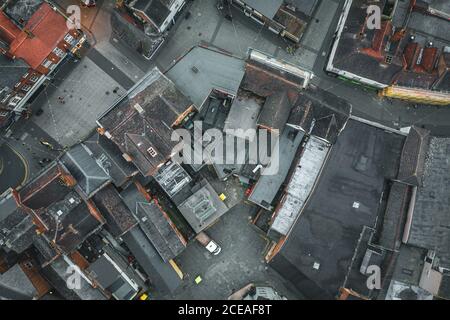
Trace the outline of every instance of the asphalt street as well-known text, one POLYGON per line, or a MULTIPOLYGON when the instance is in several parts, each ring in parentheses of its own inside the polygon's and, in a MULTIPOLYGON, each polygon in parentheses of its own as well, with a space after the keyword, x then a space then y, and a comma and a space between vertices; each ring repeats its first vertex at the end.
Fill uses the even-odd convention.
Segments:
MULTIPOLYGON (((10 187, 17 187, 43 169, 42 159, 55 159, 64 149, 80 141, 95 129, 97 116, 119 98, 155 65, 164 71, 185 53, 202 42, 221 48, 244 60, 249 48, 255 48, 275 57, 312 70, 315 75, 311 83, 351 102, 354 115, 392 127, 398 128, 415 125, 430 129, 434 135, 450 136, 450 108, 409 104, 402 101, 379 98, 374 92, 327 75, 324 69, 344 0, 319 0, 307 30, 297 51, 293 54, 287 52, 287 42, 239 12, 234 13, 232 21, 227 20, 217 9, 215 0, 197 0, 190 2, 174 27, 166 42, 152 61, 147 60, 112 37, 110 27, 110 13, 114 6, 113 0, 99 1, 96 8, 83 8, 83 26, 92 45, 82 59, 71 59, 66 62, 32 105, 33 116, 15 125, 13 133, 0 148, 0 194, 10 187), (47 141, 56 148, 52 151, 39 142, 47 141)), ((207 232, 223 247, 221 256, 212 256, 196 243, 191 243, 189 248, 176 259, 189 281, 176 297, 186 299, 225 298, 234 291, 253 281, 261 283, 267 282, 289 298, 296 297, 300 294, 264 263, 262 256, 266 249, 266 239, 249 224, 251 207, 243 202, 235 207, 207 232), (199 275, 205 280, 200 284, 195 284, 194 279, 199 275)), ((63 9, 79 0, 55 0, 63 9)), ((212 75, 205 70, 206 77, 212 75)))
POLYGON ((16 187, 20 185, 27 179, 28 175, 28 165, 22 155, 12 149, 7 143, 0 146, 0 195, 9 188, 12 187, 16 187))
MULTIPOLYGON (((190 2, 174 27, 170 36, 153 61, 148 61, 126 46, 114 39, 108 29, 110 13, 114 6, 109 2, 99 1, 96 8, 83 8, 84 26, 94 47, 88 48, 85 57, 80 61, 70 60, 61 67, 58 73, 32 105, 33 111, 44 110, 43 115, 33 117, 37 130, 33 132, 22 131, 20 135, 28 134, 36 141, 36 131, 40 132, 40 139, 65 145, 74 143, 95 128, 88 120, 110 104, 135 83, 140 75, 157 66, 163 71, 187 51, 201 42, 205 42, 224 49, 244 58, 248 48, 256 48, 284 60, 304 66, 309 66, 315 74, 312 84, 328 91, 351 102, 354 115, 392 127, 398 128, 414 125, 421 126, 431 130, 433 134, 441 136, 450 136, 450 108, 411 104, 402 101, 379 98, 374 92, 327 75, 324 70, 343 2, 339 0, 320 0, 314 12, 308 28, 297 52, 292 55, 285 52, 286 42, 238 12, 234 13, 232 22, 225 19, 217 9, 213 0, 198 0, 190 2), (52 100, 53 96, 67 96, 65 106, 60 106, 52 100)), ((8 170, 8 177, 2 175, 2 184, 13 185, 23 178, 23 165, 19 162, 13 170, 8 170)), ((44 157, 30 154, 43 146, 25 147, 25 140, 20 143, 25 148, 21 152, 30 163, 44 157)), ((62 8, 78 2, 74 0, 57 0, 62 8)), ((41 149, 40 153, 49 152, 52 156, 56 153, 41 149)), ((23 127, 27 127, 25 120, 23 127)))
POLYGON ((119 69, 110 61, 97 50, 95 48, 91 48, 88 53, 87 56, 99 67, 112 78, 123 87, 128 90, 134 85, 134 81, 132 80, 124 73, 119 69))

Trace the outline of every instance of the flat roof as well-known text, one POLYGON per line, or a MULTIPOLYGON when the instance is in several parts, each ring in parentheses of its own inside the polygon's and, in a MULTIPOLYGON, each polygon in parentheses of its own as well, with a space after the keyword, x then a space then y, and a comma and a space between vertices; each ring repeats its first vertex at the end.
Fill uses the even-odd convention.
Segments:
POLYGON ((284 2, 283 0, 244 0, 243 2, 245 3, 265 16, 270 19, 273 19, 280 7, 284 2))
POLYGON ((331 150, 329 157, 318 182, 301 215, 294 225, 283 247, 270 263, 275 269, 301 291, 311 298, 335 297, 347 273, 359 238, 364 226, 374 227, 377 219, 380 200, 385 189, 385 181, 396 178, 398 171, 402 146, 405 140, 404 136, 350 119, 331 150), (317 269, 313 268, 316 262, 317 269))
POLYGON ((209 48, 201 46, 195 46, 190 50, 172 66, 167 70, 166 74, 177 86, 184 95, 190 98, 199 109, 214 88, 236 96, 241 81, 244 75, 244 60, 230 55, 213 48, 209 48))
POLYGON ((181 165, 174 161, 169 161, 159 168, 154 177, 157 182, 168 195, 171 199, 175 195, 184 187, 192 181, 191 177, 181 165))
POLYGON ((126 45, 135 50, 141 54, 145 57, 149 59, 154 55, 161 46, 165 40, 163 36, 159 35, 150 37, 142 30, 133 24, 129 22, 125 13, 120 12, 116 10, 111 10, 111 27, 114 33, 114 36, 118 38, 123 41, 126 45))
POLYGON ((306 144, 299 161, 296 166, 288 184, 285 190, 285 194, 276 210, 276 215, 269 229, 273 230, 283 235, 288 235, 293 225, 301 213, 320 175, 321 170, 326 161, 330 147, 330 144, 321 139, 314 136, 310 136, 306 144))
POLYGON ((193 194, 182 203, 178 205, 178 209, 197 234, 206 228, 228 211, 227 207, 220 198, 209 182, 203 179, 200 184, 195 185, 192 189, 193 194))
POLYGON ((231 108, 225 121, 224 129, 223 130, 229 134, 240 138, 252 141, 255 137, 255 132, 257 125, 257 120, 265 101, 252 93, 240 90, 232 103, 231 108), (248 137, 244 134, 249 130, 253 133, 248 137))

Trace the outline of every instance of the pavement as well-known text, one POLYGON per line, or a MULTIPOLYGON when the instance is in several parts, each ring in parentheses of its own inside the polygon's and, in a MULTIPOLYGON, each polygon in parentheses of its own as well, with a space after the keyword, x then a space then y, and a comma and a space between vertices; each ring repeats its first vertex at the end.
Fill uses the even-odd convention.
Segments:
MULTIPOLYGON (((63 148, 55 140, 31 120, 26 120, 17 123, 13 131, 12 135, 4 139, 6 143, 3 147, 7 146, 8 149, 0 149, 0 159, 7 157, 5 153, 9 148, 15 156, 11 158, 9 162, 3 161, 3 172, 0 173, 0 193, 6 187, 16 187, 28 181, 38 174, 46 165, 45 161, 52 160, 58 156, 63 148), (42 141, 48 142, 53 146, 55 150, 51 150, 40 142, 42 141), (17 182, 24 181, 21 183, 17 182)), ((1 171, 1 163, 0 170, 1 171)))
POLYGON ((12 149, 9 145, 5 143, 0 146, 0 195, 9 188, 12 187, 17 187, 23 184, 27 180, 28 174, 28 166, 25 160, 21 154, 12 149))
POLYGON ((349 266, 354 255, 354 251, 364 226, 374 228, 381 208, 383 196, 388 191, 386 182, 396 178, 405 136, 395 134, 350 119, 332 148, 313 193, 311 194, 300 215, 290 231, 289 236, 280 251, 269 264, 280 273, 286 275, 289 280, 310 299, 333 299, 344 282, 349 266))
POLYGON ((175 259, 185 276, 182 286, 173 294, 175 299, 201 300, 206 299, 225 299, 234 292, 251 283, 271 286, 280 294, 285 296, 289 299, 297 299, 302 298, 301 294, 278 274, 268 267, 263 258, 263 254, 268 243, 261 234, 255 231, 254 226, 249 223, 252 206, 244 203, 240 203, 227 212, 218 222, 206 230, 207 234, 221 246, 222 250, 216 257, 212 255, 196 241, 190 242, 184 252, 175 259), (194 281, 198 275, 203 280, 198 284, 194 281))
MULTIPOLYGON (((320 87, 348 100, 352 104, 353 114, 396 128, 412 125, 424 126, 437 135, 443 136, 450 135, 450 108, 415 105, 396 100, 381 99, 375 93, 327 75, 323 70, 334 32, 342 5, 342 1, 334 0, 321 0, 313 13, 313 17, 302 39, 299 49, 293 54, 287 52, 287 42, 234 9, 232 21, 226 20, 216 7, 214 0, 197 0, 189 3, 187 7, 172 30, 171 35, 152 61, 147 60, 112 37, 110 25, 110 14, 114 7, 114 3, 110 1, 99 1, 95 8, 82 8, 82 24, 94 46, 80 61, 70 61, 60 70, 52 83, 47 87, 34 104, 33 108, 43 110, 45 115, 32 120, 61 145, 69 146, 81 140, 95 128, 95 119, 149 70, 155 66, 164 71, 170 68, 177 59, 202 42, 224 49, 239 58, 245 58, 249 48, 257 49, 289 62, 311 70, 316 74, 312 84, 320 87)), ((71 4, 77 4, 76 0, 57 0, 62 9, 71 4)), ((205 67, 204 73, 208 75, 208 68, 213 72, 215 65, 205 67)))
MULTIPOLYGON (((378 97, 375 92, 328 75, 324 71, 328 53, 332 43, 340 12, 343 6, 343 1, 335 0, 320 0, 314 12, 311 21, 301 41, 299 49, 292 55, 286 51, 287 43, 279 37, 246 17, 238 11, 233 9, 233 21, 229 21, 219 14, 214 1, 206 0, 195 0, 189 9, 190 15, 188 19, 182 17, 174 33, 156 57, 156 63, 164 70, 172 65, 180 57, 202 41, 223 49, 238 57, 244 58, 249 48, 257 49, 278 58, 311 70, 316 74, 311 83, 349 101, 353 108, 353 114, 391 127, 398 128, 414 125, 421 126, 431 130, 433 134, 441 136, 450 136, 450 108, 439 106, 417 105, 398 100, 385 99, 378 97)), ((174 82, 181 80, 173 78, 174 82)))
POLYGON ((63 69, 61 69, 33 104, 33 109, 41 109, 45 112, 40 117, 32 116, 32 121, 47 132, 50 136, 63 146, 71 146, 89 135, 96 126, 96 120, 99 116, 104 111, 125 93, 125 89, 121 84, 129 86, 133 84, 129 79, 105 60, 95 49, 91 49, 87 56, 77 61, 72 60, 67 62, 63 69))
MULTIPOLYGON (((157 66, 163 71, 167 70, 185 53, 202 42, 224 49, 238 58, 245 58, 249 48, 257 49, 278 58, 311 70, 316 74, 311 83, 349 101, 353 107, 353 114, 393 127, 401 127, 414 124, 428 128, 436 135, 450 136, 450 108, 407 104, 397 100, 380 99, 375 93, 327 75, 323 70, 343 3, 338 0, 320 0, 298 50, 293 54, 287 52, 287 42, 234 9, 232 21, 225 19, 217 9, 214 0, 197 0, 190 2, 172 31, 171 35, 151 62, 111 37, 110 14, 114 5, 113 1, 99 0, 95 8, 82 8, 82 24, 93 46, 81 60, 74 59, 67 61, 33 104, 32 111, 43 110, 41 115, 34 114, 32 118, 17 125, 13 135, 7 139, 8 146, 0 147, 1 164, 9 169, 0 173, 0 190, 22 183, 25 178, 30 178, 42 169, 40 162, 44 158, 54 159, 64 147, 73 145, 95 130, 97 117, 108 108, 149 70, 157 66), (40 140, 47 141, 57 147, 53 151, 41 145, 40 140)), ((266 249, 267 241, 249 222, 249 217, 254 207, 241 202, 222 217, 220 221, 206 231, 222 246, 222 254, 213 257, 195 241, 176 259, 188 279, 175 297, 190 299, 222 299, 251 282, 267 283, 289 298, 302 298, 301 294, 264 263, 262 255, 266 249), (197 285, 194 280, 199 274, 204 280, 197 285)), ((215 64, 203 65, 200 71, 208 77, 208 69, 213 70, 222 62, 214 54, 215 64)), ((55 0, 63 9, 71 4, 80 4, 75 0, 55 0)), ((202 92, 210 89, 199 86, 195 91, 202 92)), ((193 63, 202 63, 194 57, 189 56, 193 63)), ((216 74, 217 82, 223 78, 216 74)), ((184 83, 186 91, 189 78, 184 83)), ((172 79, 181 83, 183 79, 172 79)), ((234 65, 240 63, 227 61, 234 65)))

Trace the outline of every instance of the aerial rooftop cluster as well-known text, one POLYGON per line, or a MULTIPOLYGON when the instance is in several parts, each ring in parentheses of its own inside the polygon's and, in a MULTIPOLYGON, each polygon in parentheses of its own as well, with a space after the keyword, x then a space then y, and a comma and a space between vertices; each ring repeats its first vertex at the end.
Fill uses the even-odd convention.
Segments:
MULTIPOLYGON (((250 47, 242 57, 203 41, 182 54, 166 68, 156 65, 99 112, 89 133, 71 145, 58 147, 48 142, 40 142, 57 154, 20 185, 12 186, 0 195, 0 299, 24 299, 131 300, 191 298, 196 287, 206 298, 237 299, 346 299, 426 300, 450 298, 450 139, 417 124, 395 129, 363 117, 347 99, 320 85, 313 70, 250 47), (247 147, 235 150, 244 163, 217 163, 211 160, 179 162, 179 155, 191 160, 208 151, 208 144, 195 145, 199 123, 202 137, 212 128, 226 141, 241 142, 247 147), (260 140, 263 131, 273 138, 269 153, 279 153, 279 162, 250 162, 252 142, 260 140), (177 149, 173 136, 182 128, 194 142, 183 150, 177 149), (374 285, 367 284, 374 267, 381 271, 374 285), (194 271, 210 264, 218 273, 194 271), (201 289, 202 281, 226 288, 201 289), (79 281, 72 287, 74 274, 79 281)), ((410 101, 442 105, 449 105, 449 9, 446 1, 379 1, 383 13, 380 29, 366 29, 368 0, 347 0, 343 5, 333 43, 325 60, 325 71, 380 89, 380 94, 410 101)), ((90 35, 83 29, 68 29, 64 12, 49 1, 4 1, 0 5, 0 126, 6 134, 0 141, 1 148, 14 133, 15 125, 31 116, 30 107, 63 65, 71 59, 82 60, 89 47, 90 35)), ((150 62, 170 39, 174 24, 188 4, 184 0, 118 1, 111 14, 112 35, 150 62)), ((225 20, 234 20, 241 10, 251 22, 265 26, 287 44, 289 55, 302 48, 301 42, 321 1, 278 1, 219 0, 216 7, 225 20)), ((0 161, 0 174, 9 167, 0 161)))

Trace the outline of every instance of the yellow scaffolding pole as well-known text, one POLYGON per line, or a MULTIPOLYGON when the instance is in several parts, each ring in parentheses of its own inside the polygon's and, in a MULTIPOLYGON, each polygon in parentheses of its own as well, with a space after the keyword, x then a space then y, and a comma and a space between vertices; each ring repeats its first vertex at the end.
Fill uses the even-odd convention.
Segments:
POLYGON ((412 102, 428 104, 437 105, 450 105, 450 93, 429 90, 416 88, 411 88, 396 86, 390 86, 383 89, 379 92, 380 96, 399 99, 408 101, 412 102))

